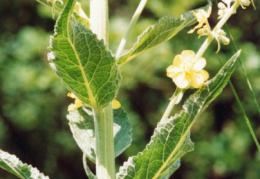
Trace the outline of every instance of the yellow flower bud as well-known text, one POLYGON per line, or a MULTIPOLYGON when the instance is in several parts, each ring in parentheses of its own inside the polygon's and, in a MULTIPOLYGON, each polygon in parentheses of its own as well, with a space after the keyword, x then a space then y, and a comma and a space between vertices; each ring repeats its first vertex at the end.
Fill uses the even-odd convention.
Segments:
POLYGON ((67 95, 69 97, 75 99, 75 102, 69 105, 68 107, 68 111, 71 111, 76 110, 81 107, 82 107, 82 101, 78 99, 75 95, 75 94, 69 92, 67 95))
POLYGON ((117 109, 121 107, 121 105, 119 101, 115 99, 112 101, 112 107, 113 109, 117 109))

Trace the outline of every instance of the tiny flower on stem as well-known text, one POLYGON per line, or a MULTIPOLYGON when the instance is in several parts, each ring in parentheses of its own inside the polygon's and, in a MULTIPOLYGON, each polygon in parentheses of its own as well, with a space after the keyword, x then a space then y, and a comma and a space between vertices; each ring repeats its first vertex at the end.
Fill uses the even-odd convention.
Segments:
MULTIPOLYGON (((211 7, 209 7, 208 11, 206 11, 203 9, 199 9, 197 12, 193 11, 193 14, 196 18, 199 23, 199 24, 189 31, 188 33, 192 33, 197 29, 203 28, 204 30, 202 31, 206 32, 210 32, 211 30, 210 25, 209 27, 208 19, 211 13, 211 7)), ((207 34, 202 34, 205 35, 207 34)), ((202 35, 201 33, 200 35, 202 35)))
POLYGON ((250 0, 235 0, 239 2, 241 7, 244 9, 247 8, 244 6, 249 6, 251 2, 250 0))
MULTIPOLYGON (((193 14, 196 18, 199 23, 197 26, 196 26, 191 30, 187 33, 192 33, 197 29, 198 29, 197 34, 198 32, 199 38, 202 36, 211 36, 215 38, 218 44, 218 47, 217 52, 219 52, 220 48, 220 43, 225 44, 223 45, 228 45, 230 41, 226 36, 226 33, 221 29, 215 29, 212 31, 210 26, 208 22, 208 19, 211 13, 211 7, 207 10, 209 11, 206 11, 203 9, 198 10, 197 12, 193 12, 193 14)), ((230 13, 231 9, 230 7, 233 0, 223 0, 224 3, 221 2, 218 4, 219 10, 218 12, 220 20, 226 13, 230 13)))
POLYGON ((205 82, 209 77, 209 75, 207 71, 203 70, 206 64, 206 60, 205 59, 201 57, 198 59, 196 59, 196 55, 193 51, 189 50, 184 50, 182 53, 174 57, 173 64, 168 67, 167 70, 167 76, 171 78, 178 88, 182 89, 195 88, 200 88, 205 82))

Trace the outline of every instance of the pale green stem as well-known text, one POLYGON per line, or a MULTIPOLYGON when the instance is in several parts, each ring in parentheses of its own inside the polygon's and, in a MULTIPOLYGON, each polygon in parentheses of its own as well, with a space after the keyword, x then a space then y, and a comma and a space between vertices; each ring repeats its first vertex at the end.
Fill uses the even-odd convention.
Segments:
POLYGON ((243 117, 245 121, 251 135, 256 145, 259 152, 260 152, 260 145, 255 134, 250 122, 247 116, 243 106, 234 87, 231 81, 229 81, 229 84, 234 95, 238 105, 241 111, 243 117))
POLYGON ((108 48, 108 44, 109 35, 108 28, 108 0, 90 0, 90 27, 93 32, 97 35, 98 39, 103 39, 108 48))
POLYGON ((179 103, 181 100, 185 91, 185 90, 177 88, 170 100, 170 102, 167 107, 167 108, 164 113, 160 121, 163 122, 165 122, 168 118, 175 105, 179 103))
MULTIPOLYGON (((248 85, 250 91, 253 98, 253 100, 255 104, 257 110, 260 116, 260 107, 255 94, 254 90, 250 81, 246 70, 242 61, 240 57, 238 57, 239 62, 243 72, 246 79, 246 81, 248 85)), ((226 23, 226 27, 227 33, 228 33, 231 40, 231 42, 235 51, 238 51, 237 47, 233 39, 232 40, 232 36, 231 33, 227 24, 226 23)))
MULTIPOLYGON (((98 179, 115 179, 115 164, 114 149, 113 126, 113 112, 112 105, 111 103, 104 108, 94 107, 93 111, 94 113, 95 134, 96 140, 96 175, 98 179)), ((108 26, 108 0, 90 0, 90 20, 91 30, 96 34, 99 39, 103 39, 105 44, 108 50, 109 39, 108 26)))
POLYGON ((118 59, 122 53, 127 42, 131 33, 131 32, 135 26, 137 21, 138 21, 139 17, 141 14, 148 0, 141 0, 133 16, 129 25, 128 26, 126 33, 125 32, 124 36, 121 41, 117 50, 116 57, 116 59, 118 59))
POLYGON ((102 109, 100 108, 93 109, 94 113, 95 134, 96 142, 96 175, 98 179, 114 179, 115 177, 115 165, 114 148, 113 127, 113 119, 112 106, 110 103, 108 106, 102 109))
MULTIPOLYGON (((212 31, 214 32, 218 32, 216 31, 222 28, 222 27, 227 21, 230 17, 236 10, 239 6, 240 5, 238 1, 236 1, 232 6, 229 12, 225 14, 217 24, 212 31)), ((199 59, 204 53, 214 38, 211 34, 204 42, 198 51, 196 55, 196 59, 199 59)))

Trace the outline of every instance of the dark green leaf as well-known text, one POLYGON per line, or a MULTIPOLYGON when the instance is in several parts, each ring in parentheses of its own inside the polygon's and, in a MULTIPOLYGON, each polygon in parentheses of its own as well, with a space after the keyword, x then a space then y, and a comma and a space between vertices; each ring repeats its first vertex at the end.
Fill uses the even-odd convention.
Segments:
POLYGON ((48 54, 48 58, 52 67, 60 78, 64 85, 82 101, 89 106, 93 108, 98 107, 103 107, 113 100, 117 92, 121 78, 117 65, 111 53, 107 51, 103 41, 98 40, 95 34, 94 34, 82 24, 74 21, 70 18, 76 0, 69 0, 59 17, 55 26, 55 33, 51 40, 50 50, 52 51, 48 54))

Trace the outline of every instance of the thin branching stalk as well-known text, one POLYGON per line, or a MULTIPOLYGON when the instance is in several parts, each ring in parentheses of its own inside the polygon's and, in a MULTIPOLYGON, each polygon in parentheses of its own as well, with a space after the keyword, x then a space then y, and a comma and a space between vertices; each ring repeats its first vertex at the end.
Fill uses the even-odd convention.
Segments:
POLYGON ((128 26, 126 33, 125 32, 124 36, 121 41, 117 50, 116 57, 116 59, 120 57, 120 56, 124 50, 124 48, 127 42, 132 31, 135 26, 137 21, 138 21, 139 17, 141 14, 148 0, 141 0, 133 16, 129 25, 128 26))
POLYGON ((259 152, 260 152, 260 145, 258 141, 256 136, 255 135, 254 131, 248 118, 245 111, 243 106, 235 89, 231 81, 229 81, 229 85, 231 88, 232 92, 234 95, 238 105, 241 111, 243 117, 246 123, 250 133, 257 147, 259 152))
MULTIPOLYGON (((248 75, 246 71, 243 63, 240 57, 238 57, 239 62, 243 72, 246 79, 246 81, 250 91, 253 98, 253 100, 257 109, 259 115, 260 117, 260 107, 258 102, 253 88, 249 79, 248 75)), ((232 37, 231 33, 227 24, 225 26, 227 33, 228 34, 231 41, 232 45, 234 49, 234 51, 237 51, 237 47, 232 37)))
MULTIPOLYGON (((215 32, 217 32, 217 30, 221 29, 223 26, 227 21, 230 17, 236 10, 239 6, 240 5, 238 1, 236 1, 232 6, 229 12, 230 13, 226 13, 217 24, 212 31, 215 32)), ((202 45, 201 47, 196 54, 196 59, 199 59, 204 53, 208 47, 211 43, 214 38, 212 35, 209 35, 202 45)))

